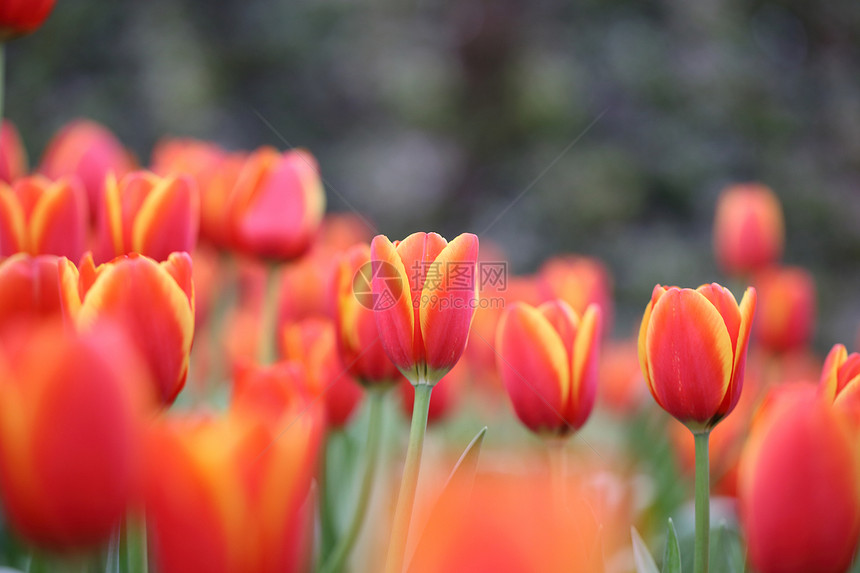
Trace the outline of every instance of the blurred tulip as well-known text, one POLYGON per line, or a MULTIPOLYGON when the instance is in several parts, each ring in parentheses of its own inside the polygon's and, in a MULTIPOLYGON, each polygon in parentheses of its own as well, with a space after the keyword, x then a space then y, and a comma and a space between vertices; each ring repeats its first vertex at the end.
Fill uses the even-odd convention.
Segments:
POLYGON ((643 375, 654 398, 661 407, 696 433, 709 430, 733 410, 739 399, 742 389, 749 336, 756 305, 756 290, 749 287, 739 306, 730 291, 715 283, 694 289, 656 286, 642 320, 639 337, 639 358, 643 375))
POLYGON ((537 308, 517 302, 506 310, 500 322, 496 338, 497 366, 517 416, 526 427, 537 433, 565 435, 582 427, 590 415, 596 395, 602 321, 600 307, 595 304, 589 305, 581 319, 564 300, 547 301, 537 308))
POLYGON ((8 120, 3 120, 0 129, 0 181, 8 183, 12 183, 17 179, 27 174, 27 158, 25 149, 18 131, 12 122, 8 120))
POLYGON ((165 261, 160 263, 138 254, 121 257, 97 267, 93 263, 91 257, 85 257, 79 269, 67 260, 60 262, 60 279, 66 292, 65 310, 76 322, 79 328, 86 330, 104 319, 112 320, 121 326, 138 349, 152 373, 160 402, 166 406, 172 403, 184 385, 187 376, 190 350, 194 331, 194 302, 191 274, 191 260, 187 253, 174 253, 165 261))
POLYGON ((241 252, 258 257, 280 260, 294 259, 308 250, 319 228, 325 208, 325 196, 316 161, 310 153, 304 150, 293 150, 281 153, 271 148, 263 148, 248 156, 225 205, 230 218, 231 245, 241 252))
POLYGON ((399 370, 387 355, 380 338, 372 303, 371 289, 372 271, 370 247, 364 243, 350 248, 340 257, 335 276, 336 321, 337 341, 341 362, 355 379, 366 386, 381 385, 389 385, 403 378, 399 370))
POLYGON ((69 123, 58 132, 49 143, 38 171, 53 180, 68 175, 76 175, 83 185, 87 195, 91 221, 98 222, 101 216, 99 210, 104 203, 103 197, 106 179, 110 173, 119 178, 134 168, 134 163, 128 152, 110 131, 98 123, 89 120, 79 119, 69 123))
POLYGON ((613 313, 612 302, 612 283, 610 275, 604 264, 597 259, 581 256, 567 255, 551 258, 542 265, 536 280, 542 302, 558 299, 562 299, 569 304, 578 316, 582 316, 590 304, 596 304, 600 307, 604 325, 611 326, 613 313))
POLYGON ((461 234, 449 243, 438 234, 418 232, 395 244, 383 235, 375 236, 371 246, 373 307, 380 341, 389 357, 413 385, 422 384, 433 386, 458 362, 467 343, 471 323, 478 300, 476 269, 478 254, 478 237, 468 233, 461 234))
POLYGON ((331 282, 338 255, 331 253, 324 257, 309 254, 284 267, 281 274, 280 285, 279 325, 311 318, 332 318, 331 282))
POLYGON ((746 275, 764 268, 778 261, 782 254, 784 242, 784 226, 782 208, 779 200, 770 188, 756 183, 735 184, 723 190, 717 202, 713 236, 715 253, 718 262, 725 272, 734 276, 746 275))
POLYGON ((816 304, 815 284, 812 275, 804 269, 797 267, 782 267, 768 269, 757 275, 754 280, 759 297, 759 305, 754 334, 756 340, 761 346, 774 353, 782 353, 804 348, 809 342, 812 336, 815 324, 816 304))
POLYGON ((46 255, 34 257, 24 254, 17 254, 0 262, 0 325, 7 326, 15 323, 52 318, 58 319, 62 317, 61 291, 58 270, 59 260, 56 256, 46 255))
POLYGON ((172 252, 192 252, 197 242, 200 209, 198 192, 195 182, 188 176, 160 177, 145 171, 127 173, 119 182, 111 173, 107 176, 104 200, 106 217, 101 223, 101 233, 97 263, 105 262, 115 257, 135 252, 160 261, 166 260, 172 252))
POLYGON ((0 256, 8 256, 17 252, 26 252, 33 255, 50 254, 67 257, 77 260, 84 254, 87 229, 87 204, 83 190, 75 179, 64 178, 53 183, 40 175, 18 179, 11 188, 0 182, 0 256))
POLYGON ((645 394, 642 382, 642 375, 638 358, 638 346, 635 340, 609 342, 604 349, 600 359, 601 366, 599 388, 601 402, 606 408, 619 415, 625 416, 630 414, 642 404, 645 394))
POLYGON ((349 420, 363 396, 362 390, 351 377, 338 358, 334 325, 330 321, 319 319, 307 319, 301 322, 286 325, 283 331, 281 350, 283 356, 286 360, 304 364, 306 368, 311 392, 315 397, 320 397, 325 405, 328 424, 334 428, 342 428, 349 420))
POLYGON ((15 37, 28 34, 39 28, 48 17, 54 8, 55 0, 4 0, 0 5, 0 43, 15 37))
POLYGON ((822 371, 819 384, 820 392, 826 401, 833 403, 835 407, 847 413, 855 427, 860 428, 860 354, 856 353, 849 354, 843 344, 835 344, 829 353, 825 361, 822 371))
POLYGON ((740 511, 751 564, 758 573, 844 572, 849 568, 860 535, 860 499, 858 491, 857 453, 854 440, 843 417, 825 401, 816 399, 814 386, 781 386, 769 395, 754 423, 752 433, 743 453, 739 477, 740 511))
POLYGON ((82 334, 70 332, 57 322, 47 322, 38 327, 18 329, 18 343, 14 350, 4 348, 0 353, 0 486, 5 516, 14 531, 31 543, 53 551, 94 549, 107 540, 123 517, 127 506, 137 494, 143 408, 138 404, 141 370, 131 347, 125 343, 122 332, 106 324, 82 334))

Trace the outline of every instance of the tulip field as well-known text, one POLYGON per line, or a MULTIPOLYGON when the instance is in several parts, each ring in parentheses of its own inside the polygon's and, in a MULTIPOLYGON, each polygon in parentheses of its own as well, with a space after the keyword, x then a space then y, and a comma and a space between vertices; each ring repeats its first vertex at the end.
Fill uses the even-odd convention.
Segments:
MULTIPOLYGON (((556 252, 537 263, 535 273, 519 272, 501 246, 473 227, 442 235, 426 227, 395 237, 358 209, 336 211, 327 205, 326 165, 309 148, 259 146, 236 150, 208 140, 164 135, 140 161, 109 126, 86 118, 68 121, 33 158, 11 112, 0 127, 0 573, 452 573, 836 573, 860 570, 860 356, 852 339, 817 352, 812 343, 817 317, 816 275, 810 269, 786 263, 787 225, 780 190, 755 180, 728 183, 709 210, 715 274, 684 285, 660 284, 633 294, 639 304, 633 329, 617 328, 617 281, 609 264, 590 253, 556 252)), ((0 47, 38 31, 54 8, 54 0, 0 0, 0 47)))

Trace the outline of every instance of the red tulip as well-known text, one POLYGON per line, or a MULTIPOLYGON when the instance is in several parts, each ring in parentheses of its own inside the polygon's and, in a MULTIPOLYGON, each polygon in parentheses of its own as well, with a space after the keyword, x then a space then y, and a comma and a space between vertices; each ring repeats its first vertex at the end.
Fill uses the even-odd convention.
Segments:
POLYGON ((844 345, 836 343, 829 353, 822 370, 820 381, 820 391, 825 400, 834 404, 836 408, 845 411, 850 417, 855 426, 860 427, 860 353, 848 353, 844 345))
POLYGON ((722 286, 715 283, 694 289, 656 286, 642 320, 639 337, 639 358, 642 371, 653 397, 662 408, 695 432, 709 430, 733 410, 741 394, 750 330, 755 309, 756 293, 752 287, 748 288, 739 306, 732 294, 722 286))
POLYGON ((10 184, 17 179, 24 176, 27 171, 27 158, 25 149, 18 131, 10 120, 3 120, 0 129, 0 180, 10 184))
POLYGON ((612 281, 609 273, 604 264, 597 259, 581 256, 567 255, 552 258, 545 262, 540 269, 536 281, 542 302, 561 299, 568 303, 579 316, 583 315, 590 304, 597 304, 601 309, 604 325, 612 325, 612 281))
POLYGON ((371 244, 372 274, 371 282, 375 316, 380 340, 389 357, 412 384, 435 384, 458 362, 465 348, 478 298, 477 294, 476 265, 478 254, 478 237, 468 233, 461 234, 449 243, 438 234, 418 232, 395 244, 383 235, 376 236, 371 244))
POLYGON ((62 303, 58 269, 59 261, 58 257, 47 255, 35 257, 19 253, 0 262, 0 325, 8 326, 14 323, 38 321, 47 318, 58 319, 62 317, 62 303))
POLYGON ((590 415, 596 397, 601 328, 601 308, 595 304, 590 305, 581 319, 565 301, 557 300, 547 302, 536 308, 523 303, 515 303, 506 310, 500 322, 496 338, 497 366, 503 382, 517 415, 524 425, 534 432, 565 435, 582 427, 590 415))
POLYGON ((16 328, 17 337, 14 349, 4 347, 0 355, 0 487, 5 515, 13 530, 33 544, 53 550, 94 549, 106 541, 122 519, 137 490, 139 466, 139 442, 142 419, 138 393, 141 371, 132 349, 125 341, 120 330, 106 324, 83 334, 72 333, 58 323, 49 321, 38 327, 16 328))
POLYGON ((816 399, 814 386, 780 386, 771 394, 756 419, 742 457, 739 477, 740 509, 751 564, 758 573, 844 572, 849 568, 860 534, 860 499, 857 487, 858 480, 856 442, 841 414, 822 400, 816 399))
POLYGON ((776 262, 782 255, 784 239, 784 224, 781 206, 778 198, 767 186, 752 183, 731 186, 722 192, 717 204, 714 228, 714 246, 717 259, 722 268, 731 275, 744 275, 764 268, 776 262))
POLYGON ((11 188, 0 182, 0 256, 8 256, 17 252, 26 252, 33 255, 50 254, 79 259, 84 252, 87 229, 87 206, 84 191, 76 180, 65 178, 53 183, 41 176, 19 178, 11 188))
POLYGON ((39 28, 47 18, 55 6, 55 0, 4 0, 0 5, 0 42, 19 36, 28 34, 39 28))
POLYGON ((135 252, 160 261, 166 260, 171 253, 180 251, 191 252, 196 245, 200 212, 198 191, 194 180, 186 176, 176 176, 160 177, 148 172, 139 171, 127 174, 120 181, 108 174, 105 192, 105 217, 101 224, 100 263, 118 256, 135 252))
POLYGON ((804 269, 797 267, 769 268, 755 277, 756 288, 759 295, 758 313, 754 333, 757 343, 772 352, 781 353, 798 350, 807 346, 812 336, 815 324, 816 304, 815 284, 812 275, 804 269))

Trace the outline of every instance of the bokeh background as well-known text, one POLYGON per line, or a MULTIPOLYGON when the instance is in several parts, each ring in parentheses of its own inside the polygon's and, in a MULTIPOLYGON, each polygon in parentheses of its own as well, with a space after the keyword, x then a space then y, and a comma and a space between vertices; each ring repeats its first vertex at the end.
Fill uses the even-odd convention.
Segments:
POLYGON ((821 350, 838 341, 854 343, 860 316, 860 3, 847 0, 823 3, 704 0, 624 1, 404 0, 155 0, 113 3, 100 0, 61 0, 42 31, 8 47, 6 114, 20 127, 33 165, 53 132, 70 119, 84 115, 108 125, 144 164, 155 142, 167 135, 207 138, 231 149, 250 149, 264 144, 308 147, 319 158, 332 211, 357 209, 393 238, 422 228, 451 236, 467 229, 504 247, 516 272, 531 272, 553 253, 574 252, 601 257, 613 272, 618 305, 616 332, 625 335, 634 328, 655 282, 691 285, 721 278, 711 254, 711 224, 717 192, 733 181, 759 180, 773 187, 784 203, 788 236, 785 262, 810 267, 818 280, 820 317, 816 343, 821 350))

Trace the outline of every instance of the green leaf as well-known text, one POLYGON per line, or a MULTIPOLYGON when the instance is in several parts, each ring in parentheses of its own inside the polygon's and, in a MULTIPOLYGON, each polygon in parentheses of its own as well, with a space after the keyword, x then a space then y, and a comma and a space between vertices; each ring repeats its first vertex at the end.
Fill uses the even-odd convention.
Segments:
POLYGON ((676 533, 672 519, 670 517, 668 520, 666 546, 663 559, 662 569, 662 573, 682 573, 680 549, 676 533))
POLYGON ((636 568, 636 573, 660 573, 658 568, 645 543, 634 526, 631 526, 631 535, 633 543, 633 549, 636 568))
MULTIPOLYGON (((484 426, 469 443, 461 455, 454 467, 446 483, 445 490, 447 490, 449 485, 455 480, 461 480, 468 483, 473 482, 477 467, 481 447, 488 428, 484 426)), ((442 495, 445 495, 444 490, 442 495)))
POLYGON ((745 569, 745 561, 744 552, 739 535, 728 527, 725 521, 721 521, 716 531, 716 535, 712 536, 711 566, 714 571, 730 573, 744 573, 745 569))

